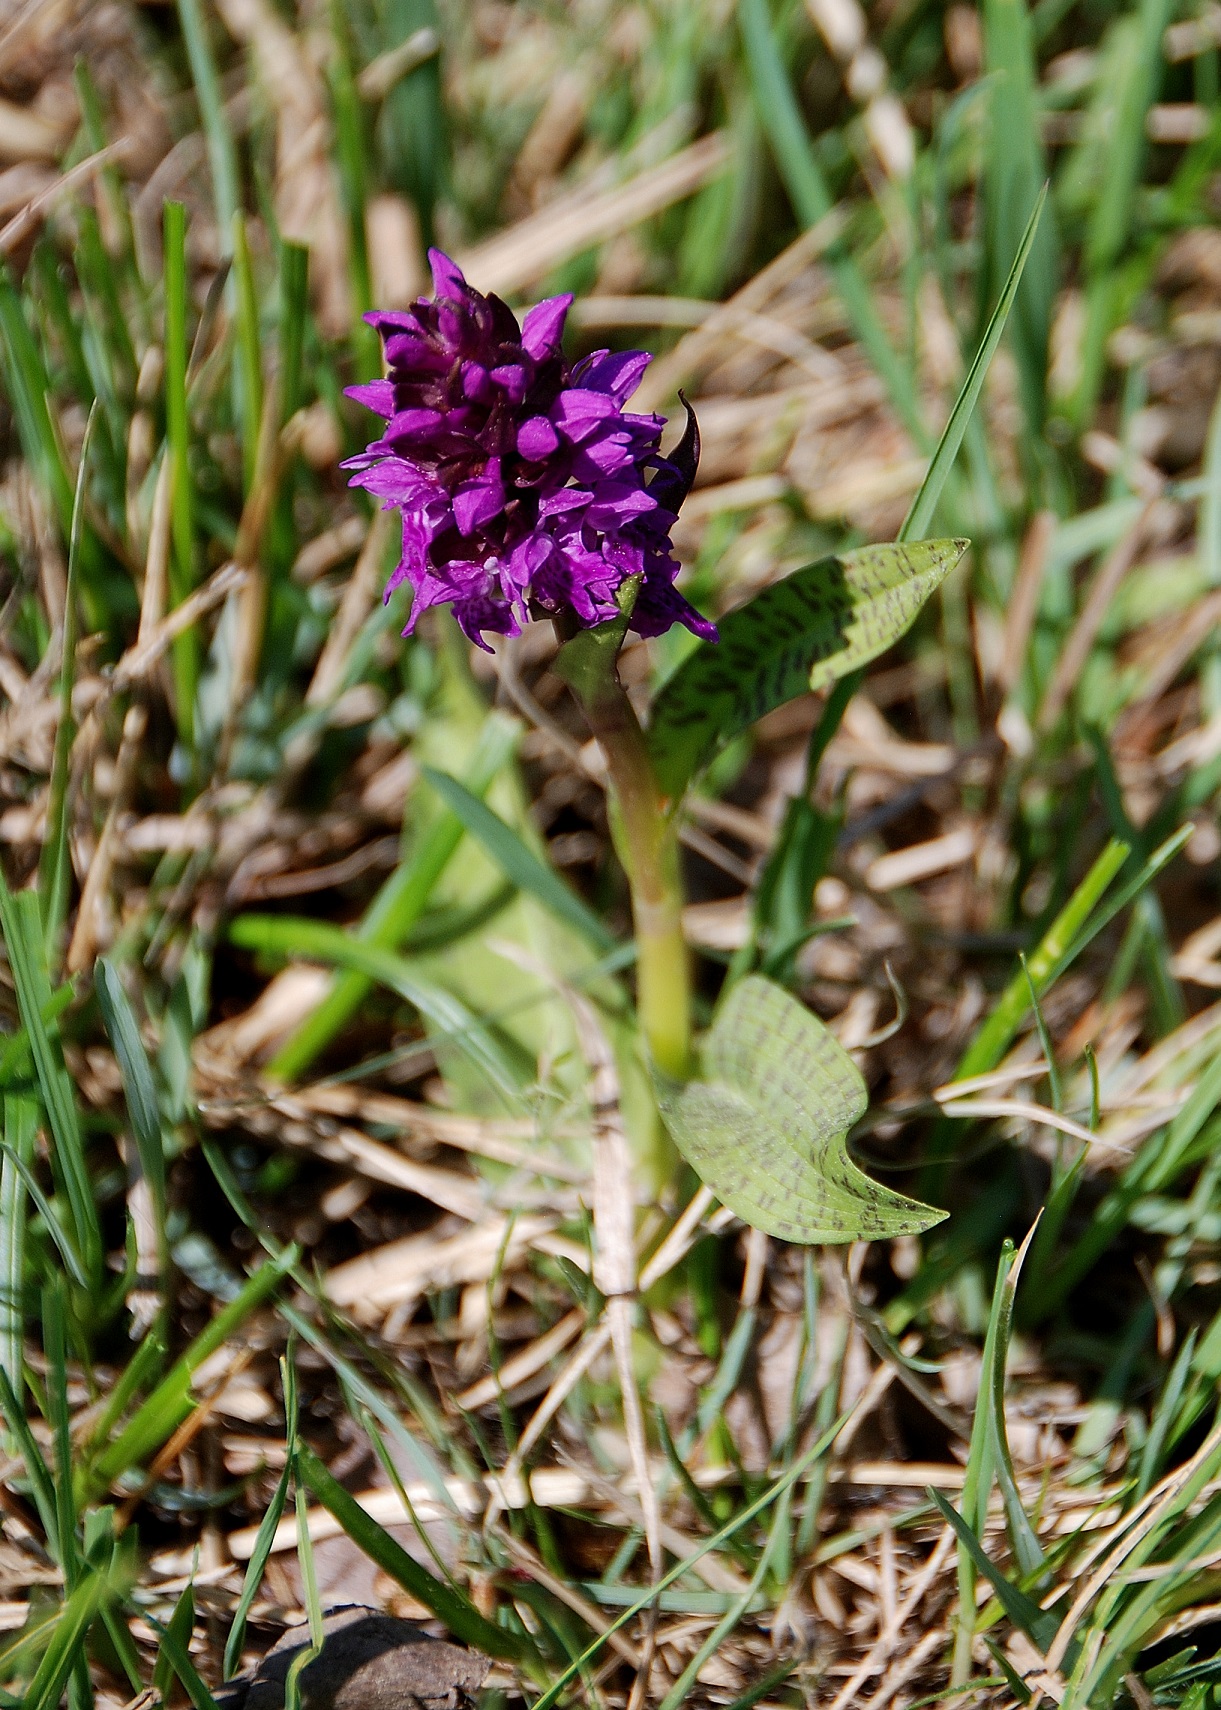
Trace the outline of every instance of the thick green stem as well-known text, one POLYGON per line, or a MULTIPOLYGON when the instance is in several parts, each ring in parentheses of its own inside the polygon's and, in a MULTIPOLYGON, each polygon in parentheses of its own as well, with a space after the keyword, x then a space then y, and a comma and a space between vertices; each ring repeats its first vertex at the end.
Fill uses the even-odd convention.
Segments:
POLYGON ((655 1066, 665 1075, 682 1080, 691 1074, 691 986, 689 958, 682 928, 683 895, 679 868, 676 821, 660 794, 638 720, 626 694, 616 680, 602 681, 596 693, 582 698, 588 720, 606 758, 621 846, 631 889, 637 953, 637 1011, 641 1031, 655 1066))

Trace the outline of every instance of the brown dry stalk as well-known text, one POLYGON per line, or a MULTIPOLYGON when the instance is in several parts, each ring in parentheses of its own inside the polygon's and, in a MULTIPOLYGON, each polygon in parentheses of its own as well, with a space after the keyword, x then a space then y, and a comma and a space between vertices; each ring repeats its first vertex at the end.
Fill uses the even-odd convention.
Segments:
POLYGON ((1053 511, 1043 509, 1032 518, 1023 540, 1018 566, 1007 605, 998 677, 999 686, 1006 695, 1010 695, 1017 686, 1037 612, 1043 578, 1058 519, 1053 511))
POLYGON ((148 722, 147 708, 140 701, 130 706, 125 717, 117 762, 114 793, 93 858, 86 873, 65 964, 68 974, 81 972, 92 964, 101 939, 100 907, 113 875, 118 839, 117 828, 131 797, 148 722))
POLYGON ((496 237, 458 256, 461 267, 482 291, 508 295, 522 290, 574 255, 625 230, 691 194, 723 171, 731 156, 726 134, 718 132, 701 138, 659 165, 647 169, 624 184, 593 195, 580 188, 496 237))
POLYGON ((1150 499, 1133 526, 1112 551, 1096 573, 1084 604, 1062 650, 1039 712, 1038 724, 1041 731, 1050 731, 1058 721, 1076 684, 1117 590, 1133 565, 1141 548, 1156 500, 1150 499))

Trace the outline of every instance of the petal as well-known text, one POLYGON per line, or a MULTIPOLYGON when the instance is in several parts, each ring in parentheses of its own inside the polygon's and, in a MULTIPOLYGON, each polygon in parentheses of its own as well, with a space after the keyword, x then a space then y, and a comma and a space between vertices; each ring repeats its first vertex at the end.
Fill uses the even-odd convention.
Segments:
POLYGON ((394 387, 388 379, 380 379, 361 385, 356 385, 344 388, 344 394, 369 409, 386 418, 390 417, 394 412, 394 387))
POLYGON ((500 460, 492 457, 480 476, 459 486, 453 496, 453 513, 459 532, 464 536, 469 536, 479 527, 490 521, 504 510, 505 498, 500 472, 500 460))
POLYGON ((432 497, 433 490, 427 480, 417 468, 405 460, 387 456, 356 474, 349 485, 359 486, 394 505, 409 505, 432 497))
POLYGON ((629 436, 616 433, 595 433, 583 443, 576 447, 571 466, 573 474, 579 480, 598 481, 610 476, 625 475, 634 469, 636 462, 629 436))
POLYGON ((404 331, 418 334, 421 329, 417 318, 412 311, 382 311, 374 310, 364 314, 363 318, 365 322, 379 331, 384 337, 387 331, 404 331))
POLYGON ((461 377, 463 394, 467 399, 475 401, 484 401, 488 398, 491 388, 488 370, 481 364, 473 361, 467 361, 462 364, 461 377))
POLYGON ((539 518, 561 515, 586 506, 594 499, 592 491, 578 487, 564 487, 544 497, 539 504, 539 518))
POLYGON ((396 412, 388 423, 384 437, 388 440, 401 438, 422 439, 427 437, 443 424, 444 417, 440 411, 433 409, 407 408, 396 412))
POLYGON ((581 386, 609 394, 621 405, 636 390, 645 371, 652 359, 648 353, 635 351, 617 353, 599 353, 589 359, 577 372, 581 386))
POLYGON ((437 325, 440 341, 452 359, 463 347, 467 340, 468 315, 464 306, 456 305, 448 299, 438 299, 437 325))
POLYGON ((429 248, 428 257, 436 297, 461 301, 468 287, 463 274, 455 262, 437 248, 429 248))
POLYGON ((700 614, 673 585, 664 571, 655 576, 651 568, 639 593, 629 624, 635 632, 646 638, 665 634, 675 623, 679 623, 704 640, 715 643, 720 639, 715 625, 700 614))
POLYGON ((394 332, 385 338, 386 359, 392 370, 392 378, 403 379, 422 373, 434 374, 445 372, 450 360, 426 338, 407 332, 394 332))
POLYGON ((510 603, 485 594, 478 594, 454 600, 454 616, 467 638, 486 652, 494 651, 483 638, 484 631, 511 636, 521 633, 521 624, 510 603))
POLYGON ((569 440, 579 442, 592 434, 602 422, 618 414, 614 402, 603 393, 572 386, 561 392, 551 413, 551 418, 569 440))
POLYGON ((517 433, 517 451, 525 458, 531 461, 541 461, 555 452, 559 445, 559 437, 551 421, 546 416, 534 416, 522 424, 517 433))
POLYGON ((525 367, 521 364, 509 364, 495 367, 491 370, 490 377, 493 382, 506 392, 510 403, 518 406, 525 397, 528 382, 525 367))
POLYGON ((593 526, 607 532, 617 531, 630 521, 648 513, 653 509, 653 502, 644 491, 638 490, 634 493, 629 491, 617 495, 597 496, 586 512, 586 520, 593 526))
POLYGON ((516 586, 523 590, 529 587, 532 580, 549 561, 554 551, 554 544, 550 536, 541 530, 535 530, 514 548, 509 559, 509 575, 516 586))
POLYGON ((566 314, 573 300, 571 292, 543 301, 530 310, 523 323, 521 341, 526 351, 537 360, 559 351, 566 314))

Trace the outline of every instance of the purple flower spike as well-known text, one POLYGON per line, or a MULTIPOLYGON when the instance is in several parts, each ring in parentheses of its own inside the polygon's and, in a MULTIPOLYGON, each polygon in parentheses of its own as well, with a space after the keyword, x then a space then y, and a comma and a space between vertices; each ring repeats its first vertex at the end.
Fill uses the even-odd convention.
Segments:
POLYGON ((516 635, 530 617, 567 616, 586 627, 617 617, 616 593, 627 578, 643 577, 630 626, 644 636, 660 635, 677 622, 712 641, 718 632, 678 591, 670 532, 694 474, 699 442, 692 426, 673 460, 660 455, 661 416, 624 413, 649 361, 647 354, 598 352, 570 368, 560 345, 570 296, 555 297, 532 309, 521 326, 501 299, 474 291, 452 260, 435 249, 429 253, 436 295, 407 311, 367 316, 384 341, 389 377, 347 392, 386 421, 383 435, 348 463, 352 481, 402 513, 404 550, 385 596, 406 579, 414 592, 407 634, 428 607, 450 603, 465 635, 489 651, 485 633, 516 635))

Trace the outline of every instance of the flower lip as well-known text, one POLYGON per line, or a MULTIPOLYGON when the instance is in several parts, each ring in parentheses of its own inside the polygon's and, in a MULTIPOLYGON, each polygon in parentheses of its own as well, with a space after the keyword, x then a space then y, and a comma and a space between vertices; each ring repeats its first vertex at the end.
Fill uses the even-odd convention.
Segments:
POLYGON ((617 616, 615 593, 627 577, 643 578, 630 624, 642 635, 658 635, 677 622, 712 640, 717 632, 673 586, 679 568, 668 536, 698 462, 698 435, 690 405, 684 439, 669 458, 659 452, 664 418, 624 411, 650 360, 647 353, 598 351, 570 367, 560 344, 571 295, 550 298, 531 309, 521 325, 501 299, 474 290, 451 259, 435 249, 429 253, 435 292, 406 311, 375 312, 366 317, 383 338, 389 374, 347 393, 385 419, 383 431, 366 452, 346 461, 352 481, 402 513, 403 553, 386 593, 408 580, 414 593, 406 634, 431 605, 450 604, 464 634, 486 649, 486 634, 516 635, 530 615, 571 615, 585 626, 617 616))

